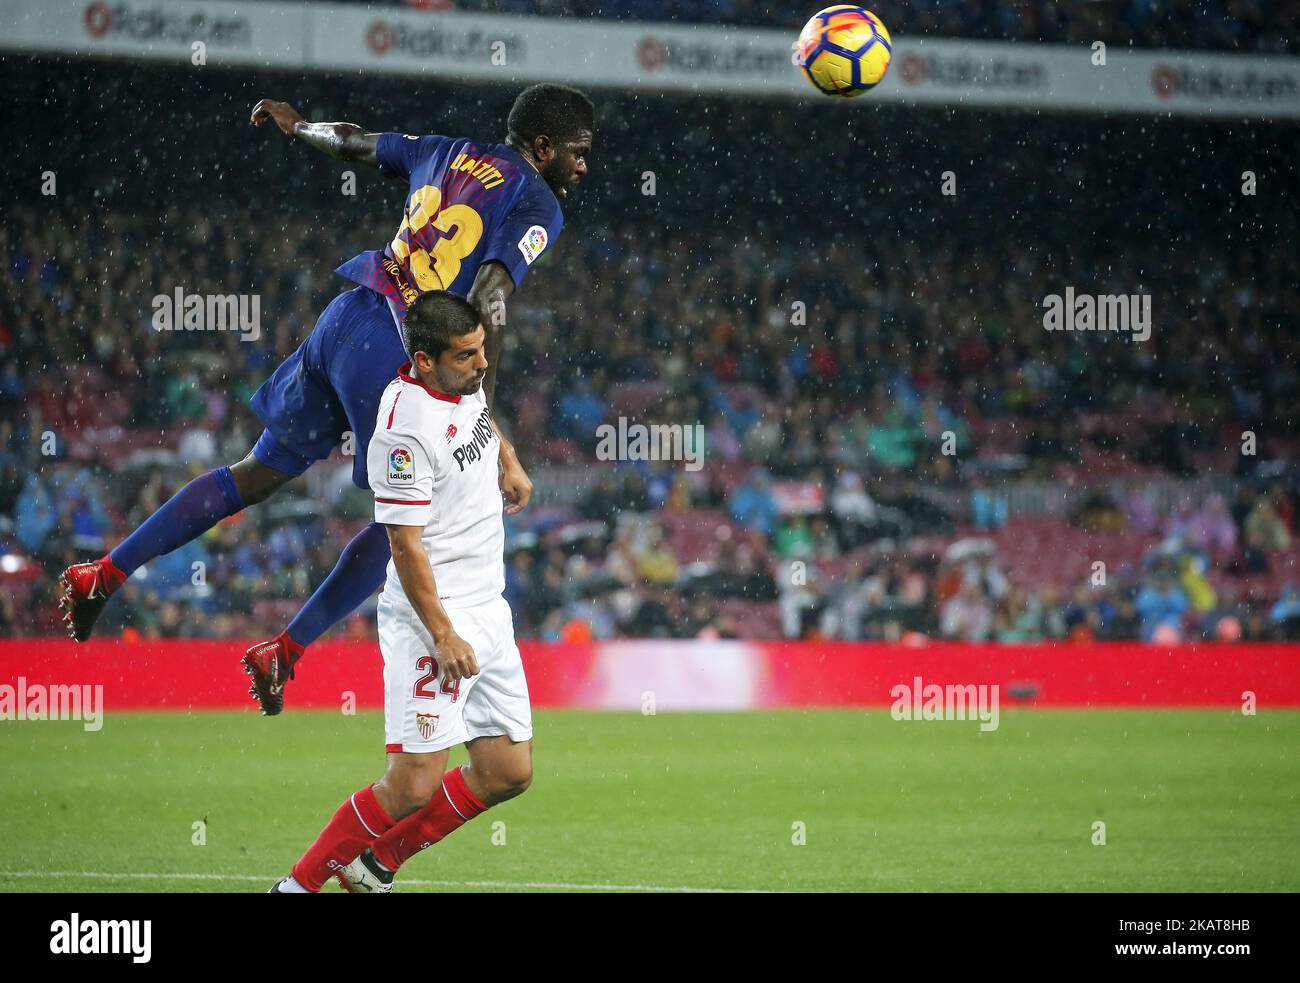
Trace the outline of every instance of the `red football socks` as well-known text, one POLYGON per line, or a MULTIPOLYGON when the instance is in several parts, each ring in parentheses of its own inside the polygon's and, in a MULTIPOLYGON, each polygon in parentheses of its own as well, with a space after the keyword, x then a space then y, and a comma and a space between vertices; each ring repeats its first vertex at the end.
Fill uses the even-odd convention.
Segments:
POLYGON ((110 594, 120 588, 128 578, 113 562, 110 556, 107 554, 98 561, 105 575, 107 589, 110 594))
POLYGON ((395 871, 413 855, 437 842, 488 808, 470 792, 461 773, 461 768, 446 772, 441 786, 426 806, 395 824, 370 845, 376 859, 391 871, 395 871))
POLYGON ((353 860, 369 845, 379 837, 394 827, 394 822, 380 806, 373 793, 373 785, 353 793, 339 808, 308 850, 293 868, 292 873, 295 880, 309 891, 318 892, 326 881, 340 868, 353 860))
POLYGON ((283 642, 289 654, 289 660, 291 668, 301 658, 305 650, 305 646, 300 644, 291 637, 286 629, 274 640, 283 642))

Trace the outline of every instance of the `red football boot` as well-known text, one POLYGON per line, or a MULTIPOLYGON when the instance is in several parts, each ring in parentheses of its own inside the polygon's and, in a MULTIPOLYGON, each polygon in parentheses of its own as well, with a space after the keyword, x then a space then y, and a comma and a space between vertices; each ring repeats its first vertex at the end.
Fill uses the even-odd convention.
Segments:
POLYGON ((241 661, 245 672, 253 678, 248 693, 259 702, 262 714, 268 716, 278 715, 283 710, 283 691, 287 682, 294 678, 294 664, 302 656, 304 649, 290 638, 285 631, 274 639, 259 643, 249 648, 241 661))
POLYGON ((90 636, 95 622, 102 611, 110 594, 125 582, 126 576, 114 566, 106 555, 101 559, 70 566, 60 575, 58 603, 63 612, 62 619, 66 625, 70 636, 77 642, 85 642, 90 636))

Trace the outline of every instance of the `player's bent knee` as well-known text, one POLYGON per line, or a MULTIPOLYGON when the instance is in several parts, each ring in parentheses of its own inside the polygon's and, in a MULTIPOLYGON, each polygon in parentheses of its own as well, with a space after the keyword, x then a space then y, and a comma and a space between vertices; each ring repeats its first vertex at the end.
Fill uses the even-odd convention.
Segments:
POLYGON ((384 793, 381 797, 381 804, 385 805, 392 819, 399 820, 424 808, 431 800, 438 785, 425 781, 404 780, 394 781, 386 778, 382 783, 384 793))
POLYGON ((244 459, 230 467, 230 472, 245 506, 256 504, 266 499, 285 484, 292 480, 293 476, 269 467, 259 460, 251 452, 244 459))
POLYGON ((521 794, 531 786, 533 776, 532 743, 530 740, 524 748, 516 766, 513 770, 514 786, 517 790, 514 794, 521 794))
POLYGON ((411 755, 415 760, 391 760, 385 776, 375 786, 378 797, 395 821, 424 808, 432 799, 442 782, 445 757, 439 756, 442 760, 423 760, 426 756, 411 755))
POLYGON ((532 781, 532 771, 530 769, 518 778, 515 783, 515 795, 523 794, 531 785, 532 781))
POLYGON ((423 809, 429 804, 433 797, 434 791, 421 788, 407 790, 404 797, 400 799, 399 810, 403 816, 410 815, 423 809))
POLYGON ((531 762, 506 770, 498 776, 496 785, 494 797, 501 801, 520 795, 530 787, 532 780, 532 773, 531 762))

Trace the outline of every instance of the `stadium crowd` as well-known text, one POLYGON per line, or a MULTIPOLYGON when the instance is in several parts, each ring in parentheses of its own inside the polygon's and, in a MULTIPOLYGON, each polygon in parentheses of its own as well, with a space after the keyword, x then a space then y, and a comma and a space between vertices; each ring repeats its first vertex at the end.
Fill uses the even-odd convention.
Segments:
MULTIPOLYGON (((598 636, 745 632, 745 602, 765 603, 771 618, 749 623, 750 630, 882 638, 908 631, 966 638, 1151 637, 1159 624, 1203 634, 1234 618, 1244 637, 1262 637, 1297 604, 1294 586, 1247 606, 1203 580, 1206 568, 1268 573, 1296 535, 1293 487, 1245 480, 1231 512, 1214 496, 1165 516, 1152 501, 1094 502, 1074 521, 1162 533, 1149 558, 1103 590, 1059 584, 1019 588, 986 552, 952 567, 931 540, 1014 526, 1007 490, 1032 478, 1189 478, 1205 466, 1229 476, 1252 463, 1224 438, 1245 415, 1286 413, 1294 377, 1234 351, 1236 381, 1215 382, 1217 348, 1175 333, 1170 351, 1186 351, 1185 371, 1154 376, 1113 338, 1089 339, 1076 367, 1049 347, 1060 340, 1026 318, 1033 265, 1015 260, 966 268, 956 251, 916 264, 880 265, 879 291, 838 302, 828 324, 816 315, 846 271, 831 265, 801 270, 798 255, 735 255, 719 275, 705 242, 685 249, 626 230, 585 238, 538 275, 522 299, 506 377, 522 378, 499 412, 542 477, 553 463, 556 485, 513 528, 509 587, 524 629, 548 638, 585 628, 598 636), (597 481, 558 487, 566 465, 592 465, 599 427, 625 413, 654 424, 701 422, 706 456, 698 473, 672 463, 605 465, 597 481), (688 559, 676 553, 656 515, 697 512, 717 549, 688 559), (727 309, 685 301, 718 291, 720 275, 737 295, 752 293, 765 315, 743 321, 727 309), (793 329, 777 283, 790 276, 814 299, 811 324, 793 329), (1141 394, 1149 413, 1127 420, 1107 408, 1141 394), (1175 424, 1178 404, 1198 407, 1197 427, 1175 424), (938 294, 944 282, 967 284, 967 301, 938 294), (998 283, 994 273, 1019 268, 1026 277, 998 283), (789 574, 798 561, 812 569, 802 583, 789 574)), ((0 233, 6 301, 0 321, 0 511, 5 549, 31 554, 45 571, 34 596, 49 597, 51 575, 66 563, 109 547, 194 473, 244 455, 259 430, 246 397, 306 332, 334 286, 304 224, 288 224, 274 247, 234 224, 206 226, 202 215, 102 213, 92 219, 91 250, 69 254, 66 222, 27 211, 0 233), (257 288, 268 316, 266 337, 249 344, 235 334, 197 339, 154 331, 137 301, 146 287, 182 275, 199 290, 217 271, 257 288), (281 250, 309 260, 291 275, 260 278, 281 250), (109 288, 89 295, 74 286, 97 276, 109 288)), ((141 633, 244 635, 260 598, 304 598, 336 559, 329 510, 358 521, 365 509, 335 477, 325 510, 295 499, 253 510, 149 568, 108 616, 141 633)), ((1206 254, 1188 284, 1228 326, 1260 317, 1246 282, 1206 254)), ((7 603, 0 630, 48 628, 48 609, 7 603)), ((1277 255, 1260 262, 1263 276, 1282 276, 1293 261, 1277 255)), ((1150 284, 1160 296, 1177 291, 1179 269, 1150 284)))
MULTIPOLYGON (((508 589, 523 634, 548 638, 632 636, 1067 638, 1274 637, 1288 634, 1300 607, 1295 416, 1300 354, 1296 213, 1268 196, 1285 195, 1285 152, 1252 133, 1265 196, 1241 197, 1241 155, 1195 128, 1037 120, 1032 141, 1016 117, 940 113, 874 116, 895 137, 867 153, 816 160, 821 181, 803 180, 808 148, 843 124, 792 105, 751 107, 611 97, 605 101, 605 172, 580 192, 564 235, 515 296, 496 412, 538 484, 534 505, 508 524, 508 589), (1149 294, 1157 311, 1150 337, 1044 331, 1042 299, 1072 286, 1082 292, 1149 294), (703 428, 704 464, 599 460, 599 426, 620 421, 703 428), (968 156, 988 163, 960 174, 977 191, 946 200, 936 192, 940 165, 968 156), (839 215, 845 187, 871 187, 848 222, 788 223, 781 214, 839 215), (795 156, 785 167, 748 150, 745 134, 762 131, 795 156), (659 168, 660 195, 641 193, 648 162, 659 168)), ((208 204, 159 207, 142 172, 128 168, 90 197, 26 198, 0 222, 0 582, 0 634, 58 632, 51 580, 66 563, 102 553, 195 473, 242 458, 261 431, 246 398, 305 335, 342 282, 331 270, 352 253, 389 240, 400 202, 372 180, 361 199, 340 203, 331 167, 272 144, 267 168, 205 183, 200 166, 174 168, 173 200, 208 204), (175 291, 258 297, 258 335, 154 330, 152 299, 175 291), (292 181, 292 203, 269 190, 292 181)), ((247 638, 275 633, 333 565, 339 547, 369 514, 368 495, 349 486, 349 461, 340 455, 279 495, 146 569, 105 612, 105 632, 247 638)), ((190 81, 137 65, 106 76, 94 98, 117 99, 171 77, 182 99, 190 81)), ((196 95, 195 133, 247 93, 216 87, 196 95)), ((71 114, 103 111, 54 85, 45 97, 71 114)), ((492 108, 469 104, 446 128, 470 130, 492 108)), ((369 633, 374 620, 361 615, 339 630, 369 633)), ((94 157, 116 161, 121 148, 107 142, 94 157)))

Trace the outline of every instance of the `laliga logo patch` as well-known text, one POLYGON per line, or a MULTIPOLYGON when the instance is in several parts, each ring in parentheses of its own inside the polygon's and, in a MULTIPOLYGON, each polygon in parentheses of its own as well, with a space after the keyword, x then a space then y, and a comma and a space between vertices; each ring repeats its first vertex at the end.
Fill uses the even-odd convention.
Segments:
POLYGON ((397 483, 408 483, 414 481, 413 462, 413 456, 410 450, 404 447, 396 447, 389 452, 389 481, 397 483))
POLYGON ((421 737, 426 741, 431 740, 438 726, 439 714, 420 713, 416 713, 416 723, 417 729, 421 737))
POLYGON ((446 442, 450 443, 457 433, 458 432, 457 427, 453 424, 448 426, 446 433, 446 442))
POLYGON ((547 234, 545 229, 538 225, 531 226, 518 243, 518 247, 529 266, 540 255, 547 245, 547 234))

